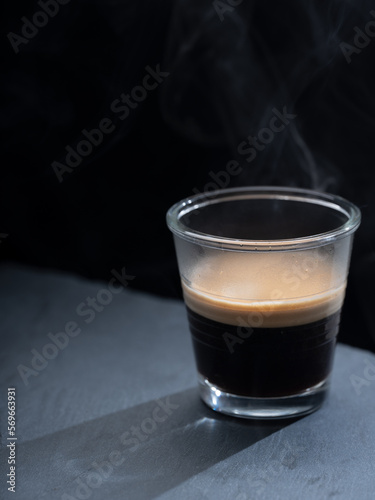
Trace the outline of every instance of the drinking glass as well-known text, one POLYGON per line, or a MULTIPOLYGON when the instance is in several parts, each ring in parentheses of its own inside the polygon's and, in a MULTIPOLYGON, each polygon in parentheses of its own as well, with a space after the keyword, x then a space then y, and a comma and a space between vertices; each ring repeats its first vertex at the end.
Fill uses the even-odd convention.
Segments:
POLYGON ((322 404, 327 394, 346 285, 354 233, 360 223, 360 210, 352 203, 336 195, 295 188, 266 186, 231 188, 196 195, 176 203, 167 212, 167 224, 173 235, 182 287, 195 357, 201 399, 211 408, 226 414, 250 418, 283 418, 311 413, 322 404))

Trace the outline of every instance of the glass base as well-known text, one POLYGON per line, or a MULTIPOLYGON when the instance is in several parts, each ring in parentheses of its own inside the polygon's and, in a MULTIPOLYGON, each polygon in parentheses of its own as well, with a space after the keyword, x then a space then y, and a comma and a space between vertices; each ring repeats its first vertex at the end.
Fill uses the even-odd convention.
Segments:
POLYGON ((323 403, 328 391, 328 382, 326 380, 303 392, 296 395, 281 397, 272 397, 266 398, 250 397, 223 392, 220 388, 216 387, 203 377, 199 375, 199 385, 200 395, 202 399, 211 409, 228 415, 252 419, 281 419, 305 415, 311 413, 319 408, 323 403))

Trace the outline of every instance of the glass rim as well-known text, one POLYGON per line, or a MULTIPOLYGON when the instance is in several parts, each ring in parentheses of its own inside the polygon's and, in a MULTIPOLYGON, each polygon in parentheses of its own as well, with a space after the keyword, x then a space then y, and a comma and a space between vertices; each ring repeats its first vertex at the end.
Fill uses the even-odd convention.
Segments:
POLYGON ((311 248, 318 247, 352 234, 359 227, 361 220, 361 213, 359 208, 351 202, 337 195, 303 188, 274 186, 245 186, 217 190, 206 193, 201 193, 183 199, 171 206, 167 212, 166 219, 167 225, 173 234, 193 243, 208 247, 241 251, 266 251, 311 248), (342 213, 348 218, 345 222, 333 230, 301 237, 284 239, 256 240, 217 236, 192 229, 182 222, 181 218, 194 210, 198 210, 210 205, 229 201, 245 199, 257 199, 275 199, 304 202, 324 206, 342 213))

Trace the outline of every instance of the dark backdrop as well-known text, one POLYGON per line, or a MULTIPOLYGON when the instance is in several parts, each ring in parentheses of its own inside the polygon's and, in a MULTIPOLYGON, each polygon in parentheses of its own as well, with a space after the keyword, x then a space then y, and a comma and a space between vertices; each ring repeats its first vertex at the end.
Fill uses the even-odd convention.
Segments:
POLYGON ((182 298, 171 236, 165 225, 165 213, 171 204, 198 191, 211 190, 213 182, 220 186, 278 184, 326 190, 346 197, 360 206, 364 218, 356 237, 340 337, 343 342, 375 350, 374 280, 375 276, 374 203, 375 33, 375 14, 369 1, 261 1, 145 0, 131 1, 77 0, 14 2, 4 1, 1 19, 3 51, 1 74, 2 113, 0 118, 2 151, 0 206, 1 260, 77 273, 89 279, 109 279, 111 269, 125 269, 136 278, 129 283, 131 287, 166 296, 182 298), (275 109, 296 116, 251 158, 242 142, 249 136, 256 137, 269 124, 275 109), (229 161, 238 161, 241 173, 228 177, 222 174, 229 161), (101 124, 106 134, 91 132, 101 124), (94 145, 82 144, 89 134, 94 145), (74 152, 82 151, 81 161, 74 152))

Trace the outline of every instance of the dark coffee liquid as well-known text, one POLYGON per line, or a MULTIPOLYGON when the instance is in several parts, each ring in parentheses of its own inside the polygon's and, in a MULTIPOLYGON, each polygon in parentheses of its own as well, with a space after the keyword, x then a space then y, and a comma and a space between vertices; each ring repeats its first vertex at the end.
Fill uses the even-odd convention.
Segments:
POLYGON ((322 382, 331 372, 333 361, 335 344, 340 322, 340 310, 327 317, 308 324, 290 327, 268 328, 245 328, 214 321, 198 314, 187 307, 190 328, 198 371, 207 380, 225 392, 251 397, 279 397, 299 393, 322 382))

